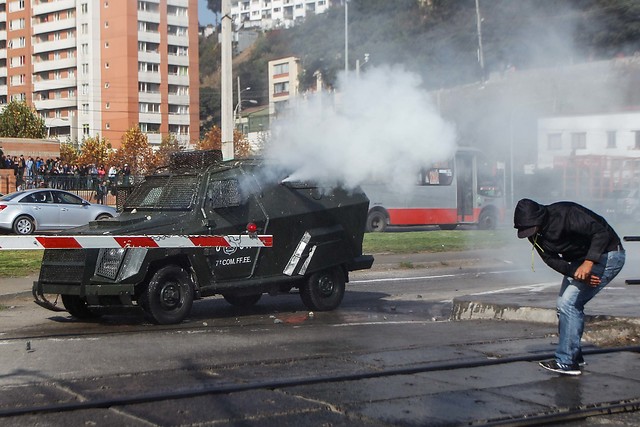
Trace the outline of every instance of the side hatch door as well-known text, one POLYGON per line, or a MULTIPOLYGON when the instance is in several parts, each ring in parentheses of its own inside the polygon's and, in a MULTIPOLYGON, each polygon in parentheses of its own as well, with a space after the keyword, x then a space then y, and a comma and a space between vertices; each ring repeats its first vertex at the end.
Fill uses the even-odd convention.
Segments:
MULTIPOLYGON (((248 185, 240 183, 237 177, 224 174, 219 174, 207 184, 204 203, 205 220, 211 228, 214 235, 235 235, 246 234, 248 223, 255 223, 260 231, 265 228, 266 217, 260 206, 256 201, 256 195, 251 191, 247 191, 248 185)), ((255 247, 227 247, 225 248, 211 248, 206 251, 210 270, 216 282, 228 280, 251 278, 257 264, 261 248, 255 247)))

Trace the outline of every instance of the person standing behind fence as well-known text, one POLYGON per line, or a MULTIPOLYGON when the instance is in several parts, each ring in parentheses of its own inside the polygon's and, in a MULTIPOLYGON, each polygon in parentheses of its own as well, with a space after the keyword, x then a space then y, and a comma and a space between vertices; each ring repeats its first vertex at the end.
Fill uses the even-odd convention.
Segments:
POLYGON ((107 188, 104 181, 101 181, 96 188, 96 193, 95 197, 98 204, 104 204, 104 198, 107 192, 107 188))
POLYGON ((130 180, 131 170, 128 164, 125 164, 122 170, 123 176, 123 185, 125 186, 129 186, 130 184, 130 180))

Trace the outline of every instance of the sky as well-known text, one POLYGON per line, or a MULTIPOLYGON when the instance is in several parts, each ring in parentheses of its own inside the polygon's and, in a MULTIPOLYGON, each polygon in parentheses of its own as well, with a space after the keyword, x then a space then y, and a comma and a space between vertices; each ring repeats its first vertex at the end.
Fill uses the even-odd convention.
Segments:
POLYGON ((200 25, 204 25, 213 24, 215 21, 215 16, 207 7, 207 0, 198 0, 198 19, 200 25))

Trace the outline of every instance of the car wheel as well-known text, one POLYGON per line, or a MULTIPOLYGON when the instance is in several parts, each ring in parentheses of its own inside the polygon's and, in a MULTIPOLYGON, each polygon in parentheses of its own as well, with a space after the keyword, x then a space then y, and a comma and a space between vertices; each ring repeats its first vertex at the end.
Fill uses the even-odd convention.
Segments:
POLYGON ((16 234, 23 235, 29 235, 34 233, 35 229, 35 224, 32 218, 25 215, 17 217, 13 224, 13 230, 16 234))
POLYGON ((256 304, 261 298, 262 294, 244 295, 237 295, 227 294, 223 295, 224 299, 230 304, 237 307, 247 308, 252 306, 256 304))
POLYGON ((96 220, 98 221, 100 220, 112 218, 112 216, 108 214, 101 214, 97 216, 96 220))
POLYGON ((194 287, 190 278, 186 271, 182 268, 176 265, 168 265, 157 270, 154 274, 140 297, 139 301, 148 318, 155 323, 162 324, 173 324, 182 322, 190 312, 194 298, 194 287))
POLYGON ((387 220, 386 216, 384 212, 378 211, 373 211, 368 214, 367 218, 366 227, 366 231, 371 232, 385 232, 387 225, 387 220))
POLYGON ((308 309, 318 311, 329 311, 338 307, 343 299, 345 290, 345 278, 339 268, 334 268, 312 274, 304 285, 300 289, 300 295, 303 302, 308 309))
POLYGON ((79 319, 87 319, 99 317, 97 314, 89 309, 86 301, 76 295, 63 295, 61 296, 62 302, 66 310, 73 316, 79 319))

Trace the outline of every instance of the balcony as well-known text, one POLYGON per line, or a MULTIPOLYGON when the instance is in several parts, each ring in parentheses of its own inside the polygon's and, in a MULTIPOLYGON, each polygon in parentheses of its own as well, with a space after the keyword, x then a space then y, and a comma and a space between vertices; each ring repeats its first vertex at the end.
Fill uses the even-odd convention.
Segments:
POLYGON ((76 28, 76 18, 68 18, 55 21, 46 22, 33 25, 33 35, 44 34, 54 32, 64 31, 76 28))
POLYGON ((160 73, 146 72, 138 72, 138 81, 140 82, 155 83, 160 84, 161 82, 161 78, 160 73))
POLYGON ((160 15, 159 11, 157 12, 142 11, 138 11, 138 19, 142 21, 156 23, 160 24, 160 15))
POLYGON ((33 43, 33 51, 34 55, 45 52, 50 52, 58 50, 69 49, 76 49, 76 40, 75 36, 70 38, 45 42, 33 43))
POLYGON ((68 58, 56 60, 42 61, 34 63, 33 68, 33 72, 37 73, 54 70, 62 69, 77 68, 77 60, 74 56, 73 58, 68 58))
POLYGON ((35 109, 39 111, 46 110, 51 110, 60 109, 73 108, 77 107, 77 98, 73 97, 74 98, 69 98, 51 99, 35 101, 34 102, 35 109))
POLYGON ((55 1, 50 1, 45 3, 33 4, 32 6, 33 16, 43 15, 49 13, 67 10, 76 8, 76 0, 57 0, 55 1))
POLYGON ((172 84, 188 86, 189 84, 189 76, 185 75, 169 75, 168 78, 168 84, 172 84))
POLYGON ((190 101, 189 95, 181 95, 169 94, 168 97, 168 104, 185 105, 189 105, 189 99, 190 101))
POLYGON ((189 125, 190 123, 190 114, 185 114, 187 113, 181 114, 175 113, 173 114, 169 114, 168 117, 168 121, 169 125, 189 125))
POLYGON ((77 84, 77 80, 74 76, 70 78, 66 78, 45 80, 38 81, 33 83, 34 92, 43 91, 53 90, 67 88, 75 88, 77 84))

